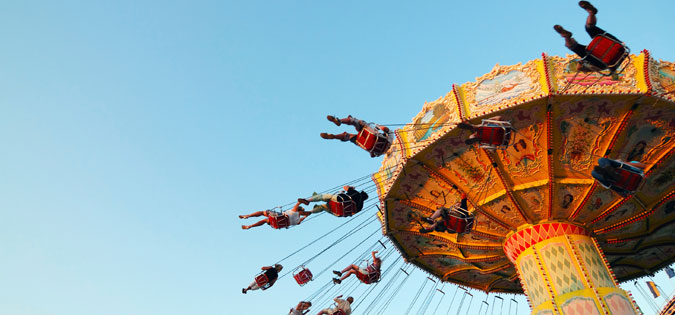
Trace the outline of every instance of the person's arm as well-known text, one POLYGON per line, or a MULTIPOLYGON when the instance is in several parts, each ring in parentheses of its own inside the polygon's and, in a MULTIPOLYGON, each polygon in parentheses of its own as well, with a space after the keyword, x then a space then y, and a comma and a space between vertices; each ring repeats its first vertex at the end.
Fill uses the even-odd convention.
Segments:
POLYGON ((336 297, 335 296, 334 300, 337 304, 339 299, 340 301, 341 299, 340 298, 344 295, 340 295, 336 297))
POLYGON ((644 164, 636 161, 632 161, 627 163, 630 165, 633 166, 643 169, 644 169, 648 166, 644 164))
POLYGON ((389 129, 387 126, 379 125, 380 124, 375 124, 375 125, 377 128, 385 133, 389 133, 390 130, 389 129))
POLYGON ((377 258, 375 254, 379 252, 377 251, 373 251, 371 254, 374 261, 376 258, 377 258))
POLYGON ((309 215, 304 215, 303 217, 302 215, 298 222, 298 225, 302 223, 309 215))
POLYGON ((346 185, 342 187, 344 188, 343 189, 346 191, 347 191, 351 188, 352 189, 356 189, 352 186, 346 185))
POLYGON ((266 270, 275 268, 272 266, 264 266, 260 268, 262 269, 260 270, 266 270))
POLYGON ((294 206, 291 210, 292 211, 293 211, 297 212, 298 210, 298 208, 301 203, 302 202, 298 200, 294 206))

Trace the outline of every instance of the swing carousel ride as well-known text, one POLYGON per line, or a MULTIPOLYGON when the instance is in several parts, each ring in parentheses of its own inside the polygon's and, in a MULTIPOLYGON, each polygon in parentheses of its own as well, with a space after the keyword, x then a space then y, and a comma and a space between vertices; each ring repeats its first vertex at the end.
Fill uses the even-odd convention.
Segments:
POLYGON ((453 86, 447 95, 426 104, 412 122, 397 131, 395 142, 385 156, 379 171, 373 175, 379 197, 379 218, 383 234, 389 238, 406 261, 444 281, 488 292, 525 294, 533 314, 634 314, 640 312, 630 294, 618 287, 618 283, 652 274, 675 261, 675 158, 672 153, 675 146, 675 63, 655 60, 646 50, 625 60, 623 71, 613 76, 576 71, 578 60, 574 57, 547 56, 521 64, 496 67, 475 81, 453 86), (590 176, 598 157, 624 161, 638 161, 645 164, 644 177, 635 182, 634 193, 622 195, 605 188, 590 176), (475 219, 473 228, 465 233, 421 232, 425 219, 442 206, 449 208, 459 200, 466 193, 469 211, 475 219), (490 147, 465 143, 471 132, 456 126, 461 122, 477 124, 496 116, 509 123, 509 142, 490 147))

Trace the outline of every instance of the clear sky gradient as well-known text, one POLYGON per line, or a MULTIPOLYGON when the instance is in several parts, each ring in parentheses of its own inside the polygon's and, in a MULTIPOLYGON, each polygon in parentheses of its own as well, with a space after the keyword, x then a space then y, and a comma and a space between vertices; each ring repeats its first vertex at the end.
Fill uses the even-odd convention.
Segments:
MULTIPOLYGON (((386 124, 407 124, 426 102, 446 94, 454 83, 462 84, 490 71, 495 64, 508 65, 539 58, 543 52, 553 55, 567 54, 562 38, 551 29, 555 23, 568 27, 583 44, 589 40, 583 29, 585 14, 574 1, 163 1, 6 1, 0 2, 0 281, 0 314, 27 315, 50 314, 86 315, 97 314, 287 314, 289 307, 314 293, 330 279, 329 272, 301 289, 288 275, 266 292, 240 293, 262 266, 272 264, 345 220, 323 215, 290 230, 278 231, 265 227, 242 232, 237 214, 271 208, 375 172, 380 162, 351 144, 321 140, 318 133, 343 131, 325 120, 326 114, 351 115, 386 124)), ((635 54, 647 48, 656 59, 675 60, 673 38, 675 1, 597 1, 599 25, 626 42, 635 54)), ((374 223, 310 263, 315 272, 335 263, 338 268, 354 261, 376 238, 369 239, 349 257, 337 259, 378 228, 374 223)), ((417 269, 389 307, 387 314, 404 314, 426 277, 417 269)), ((284 262, 286 272, 324 248, 337 237, 300 252, 284 262)), ((438 314, 455 313, 458 304, 434 295, 426 315, 440 302, 438 314)), ((485 295, 474 291, 474 301, 465 303, 461 313, 477 311, 485 295)), ((627 284, 647 315, 654 312, 633 286, 627 284)), ((675 286, 660 274, 654 279, 669 294, 675 286)), ((518 314, 530 314, 523 296, 518 299, 518 314)), ((456 286, 447 284, 444 291, 452 295, 456 286)), ((394 255, 384 261, 384 267, 397 261, 394 255)), ((410 312, 417 313, 422 297, 410 312)), ((364 304, 354 314, 367 312, 364 304)))

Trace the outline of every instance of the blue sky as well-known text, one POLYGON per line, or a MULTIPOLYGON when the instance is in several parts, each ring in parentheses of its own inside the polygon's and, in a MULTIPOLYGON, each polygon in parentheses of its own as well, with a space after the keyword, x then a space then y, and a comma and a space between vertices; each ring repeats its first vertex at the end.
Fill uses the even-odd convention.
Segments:
MULTIPOLYGON (((375 172, 380 163, 354 146, 319 139, 319 131, 342 131, 325 120, 325 114, 353 115, 385 124, 408 123, 426 102, 448 93, 453 83, 461 84, 490 71, 496 63, 507 65, 539 58, 542 52, 555 55, 568 53, 551 25, 563 24, 582 42, 589 41, 583 29, 585 14, 574 1, 393 2, 387 1, 114 1, 7 1, 0 4, 0 146, 0 296, 0 314, 286 314, 288 308, 318 290, 328 278, 328 274, 301 289, 287 277, 268 291, 240 294, 260 266, 272 264, 343 221, 323 215, 290 230, 276 231, 265 228, 242 232, 237 214, 270 208, 375 172)), ((599 25, 625 41, 635 53, 647 48, 656 59, 675 60, 672 38, 674 1, 597 1, 599 25)), ((320 270, 329 263, 348 264, 355 258, 336 259, 377 228, 371 225, 314 261, 310 267, 320 270)), ((389 309, 404 311, 425 279, 418 269, 389 309)), ((328 245, 322 243, 289 259, 286 271, 328 245)), ((657 276, 657 282, 669 293, 675 288, 664 276, 657 276)), ((518 314, 530 314, 525 301, 520 298, 518 314)), ((449 301, 440 303, 439 314, 448 309, 449 301)), ((477 292, 471 307, 481 306, 477 292)), ((640 304, 647 315, 652 312, 646 303, 640 304)))

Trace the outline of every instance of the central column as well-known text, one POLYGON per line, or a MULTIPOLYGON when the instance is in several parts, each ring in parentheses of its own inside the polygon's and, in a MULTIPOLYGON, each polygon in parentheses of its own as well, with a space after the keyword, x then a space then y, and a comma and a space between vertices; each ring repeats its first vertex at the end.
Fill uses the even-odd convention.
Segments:
POLYGON ((614 276, 595 241, 584 228, 568 223, 544 223, 536 225, 531 225, 508 236, 503 246, 505 254, 515 265, 533 314, 539 315, 550 314, 568 315, 573 314, 585 315, 618 314, 639 314, 629 295, 623 290, 619 288, 614 276))

